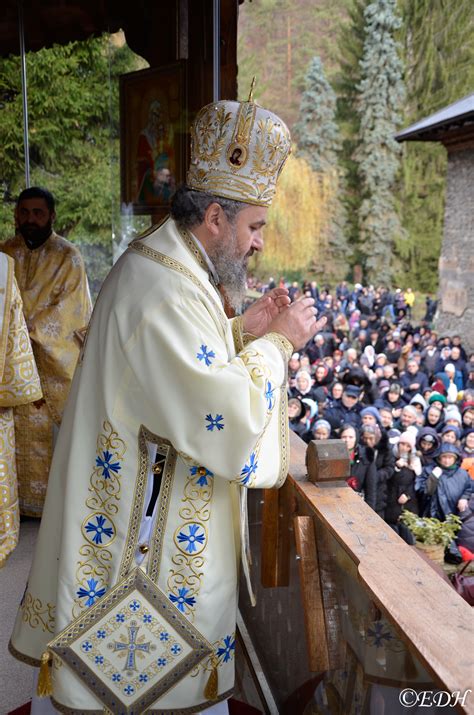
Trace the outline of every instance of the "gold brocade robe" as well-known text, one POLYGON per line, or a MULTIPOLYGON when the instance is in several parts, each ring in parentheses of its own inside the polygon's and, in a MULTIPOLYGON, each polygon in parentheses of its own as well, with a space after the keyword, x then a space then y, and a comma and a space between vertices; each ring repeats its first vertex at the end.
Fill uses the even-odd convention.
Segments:
POLYGON ((53 447, 53 425, 59 426, 79 353, 80 341, 74 333, 86 327, 90 318, 91 306, 86 274, 82 258, 78 249, 68 241, 53 232, 48 240, 36 250, 29 250, 21 236, 17 236, 1 245, 0 249, 15 259, 15 274, 22 297, 24 313, 41 382, 41 386, 45 402, 39 409, 33 405, 22 405, 14 410, 17 466, 20 507, 22 515, 41 516, 45 495, 53 447))
POLYGON ((19 528, 19 511, 17 481, 15 458, 15 435, 13 415, 13 407, 30 403, 42 397, 40 382, 22 309, 22 301, 14 275, 14 260, 0 253, 0 434, 0 569, 4 564, 6 559, 18 542, 19 528))

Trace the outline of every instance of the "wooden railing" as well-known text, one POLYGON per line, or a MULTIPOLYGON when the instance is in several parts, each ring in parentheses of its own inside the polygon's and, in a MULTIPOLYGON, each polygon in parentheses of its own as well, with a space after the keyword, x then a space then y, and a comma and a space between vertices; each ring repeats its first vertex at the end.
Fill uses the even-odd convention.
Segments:
POLYGON ((258 603, 253 609, 242 586, 240 605, 246 636, 255 652, 254 670, 258 670, 272 695, 262 706, 265 711, 291 714, 319 712, 341 715, 362 712, 390 715, 409 713, 416 697, 427 713, 429 703, 446 704, 449 695, 453 711, 474 714, 473 673, 474 636, 471 608, 413 547, 409 546, 344 482, 350 468, 346 453, 341 453, 341 441, 307 445, 292 433, 290 474, 280 491, 249 491, 249 515, 252 558, 252 575, 258 603))

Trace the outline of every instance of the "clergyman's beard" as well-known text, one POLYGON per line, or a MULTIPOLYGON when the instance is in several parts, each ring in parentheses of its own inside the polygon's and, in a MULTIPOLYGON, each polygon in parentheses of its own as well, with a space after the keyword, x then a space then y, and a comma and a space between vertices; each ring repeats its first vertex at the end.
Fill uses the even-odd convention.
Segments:
POLYGON ((22 236, 28 248, 32 250, 39 247, 44 244, 51 234, 52 230, 52 221, 48 221, 46 225, 42 227, 32 224, 25 223, 19 226, 18 229, 22 236))
POLYGON ((229 237, 227 241, 219 246, 215 251, 209 252, 209 256, 211 259, 217 272, 220 285, 223 289, 230 305, 236 312, 240 312, 245 297, 247 278, 247 255, 243 256, 238 255, 237 239, 237 235, 235 227, 231 226, 229 232, 229 237))

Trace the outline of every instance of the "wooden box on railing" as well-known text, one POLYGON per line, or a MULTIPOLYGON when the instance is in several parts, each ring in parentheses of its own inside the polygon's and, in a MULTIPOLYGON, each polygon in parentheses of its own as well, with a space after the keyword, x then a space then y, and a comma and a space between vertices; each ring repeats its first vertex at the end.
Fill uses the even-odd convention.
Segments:
POLYGON ((350 476, 350 460, 348 451, 345 442, 339 439, 330 439, 328 440, 314 440, 309 443, 306 455, 306 464, 309 481, 316 483, 343 480, 350 476))

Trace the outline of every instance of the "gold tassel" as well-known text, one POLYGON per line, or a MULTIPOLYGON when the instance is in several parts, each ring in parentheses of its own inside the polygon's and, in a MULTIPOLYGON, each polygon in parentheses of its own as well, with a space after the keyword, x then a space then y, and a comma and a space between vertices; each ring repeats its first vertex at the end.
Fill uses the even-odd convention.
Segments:
POLYGON ((218 669, 217 671, 218 662, 217 657, 213 655, 212 662, 212 669, 204 691, 204 697, 209 701, 216 701, 218 697, 218 669))
POLYGON ((51 656, 49 651, 45 651, 42 655, 37 686, 37 695, 40 697, 47 697, 53 694, 50 663, 51 661, 51 656))

